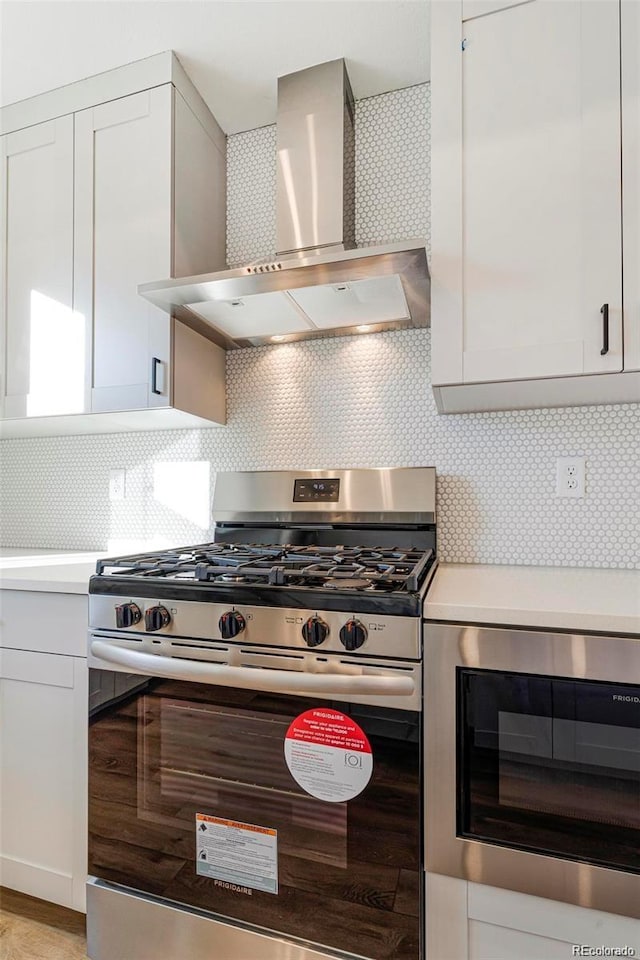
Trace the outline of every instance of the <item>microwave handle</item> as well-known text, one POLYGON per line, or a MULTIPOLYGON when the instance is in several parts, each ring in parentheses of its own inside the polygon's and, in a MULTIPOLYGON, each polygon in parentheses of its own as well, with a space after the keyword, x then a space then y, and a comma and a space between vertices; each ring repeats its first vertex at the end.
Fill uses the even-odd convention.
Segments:
POLYGON ((176 658, 167 658, 121 647, 99 640, 91 640, 91 653, 98 659, 124 667, 128 670, 149 676, 279 693, 310 693, 391 696, 410 696, 416 692, 413 678, 405 676, 354 675, 326 672, 316 674, 312 673, 242 667, 176 658))

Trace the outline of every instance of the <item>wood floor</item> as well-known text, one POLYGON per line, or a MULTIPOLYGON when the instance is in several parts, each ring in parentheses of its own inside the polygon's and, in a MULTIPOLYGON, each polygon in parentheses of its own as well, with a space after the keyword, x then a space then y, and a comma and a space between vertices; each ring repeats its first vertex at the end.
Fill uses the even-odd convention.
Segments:
POLYGON ((0 960, 86 960, 85 918, 82 914, 2 888, 0 888, 0 960))

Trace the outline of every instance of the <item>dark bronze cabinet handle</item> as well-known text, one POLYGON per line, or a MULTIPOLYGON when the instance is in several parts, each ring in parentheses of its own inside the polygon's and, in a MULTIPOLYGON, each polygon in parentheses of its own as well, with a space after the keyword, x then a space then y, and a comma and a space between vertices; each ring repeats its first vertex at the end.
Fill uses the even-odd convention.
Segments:
POLYGON ((161 363, 161 359, 154 357, 152 359, 151 382, 151 392, 154 394, 161 395, 162 391, 157 388, 157 373, 158 367, 161 363))
POLYGON ((601 308, 601 312, 603 319, 603 345, 601 351, 600 350, 601 355, 606 355, 609 350, 609 303, 604 303, 601 308))

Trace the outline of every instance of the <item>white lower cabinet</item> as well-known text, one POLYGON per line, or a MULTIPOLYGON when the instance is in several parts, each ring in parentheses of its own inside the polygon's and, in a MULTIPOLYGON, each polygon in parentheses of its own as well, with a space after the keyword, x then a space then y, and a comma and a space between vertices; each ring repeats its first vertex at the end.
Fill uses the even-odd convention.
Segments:
POLYGON ((426 891, 426 960, 548 960, 566 960, 579 955, 575 948, 628 948, 627 956, 640 956, 640 921, 574 905, 545 899, 435 874, 427 874, 426 891))
MULTIPOLYGON (((0 885, 80 911, 84 911, 87 852, 86 792, 87 788, 87 657, 4 647, 0 645, 0 885)), ((21 636, 24 647, 29 645, 35 622, 27 616, 30 607, 46 610, 49 597, 53 611, 69 603, 67 622, 72 626, 66 637, 70 652, 81 652, 86 634, 86 597, 2 591, 2 645, 10 637, 21 636)), ((36 643, 41 646, 46 620, 38 619, 36 643)))

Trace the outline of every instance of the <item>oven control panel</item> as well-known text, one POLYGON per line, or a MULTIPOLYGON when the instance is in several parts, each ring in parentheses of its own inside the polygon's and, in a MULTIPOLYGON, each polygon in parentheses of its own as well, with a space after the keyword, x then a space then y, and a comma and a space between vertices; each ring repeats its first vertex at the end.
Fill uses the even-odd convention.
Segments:
POLYGON ((244 645, 257 644, 276 648, 313 649, 322 654, 326 652, 354 656, 390 656, 396 658, 419 659, 421 655, 421 618, 352 612, 326 611, 243 605, 236 606, 214 603, 100 595, 89 595, 89 618, 91 631, 118 632, 122 634, 165 636, 195 643, 229 641, 244 645))
POLYGON ((306 479, 296 479, 294 482, 294 489, 293 502, 299 503, 314 502, 339 502, 340 482, 339 478, 319 479, 306 479))

